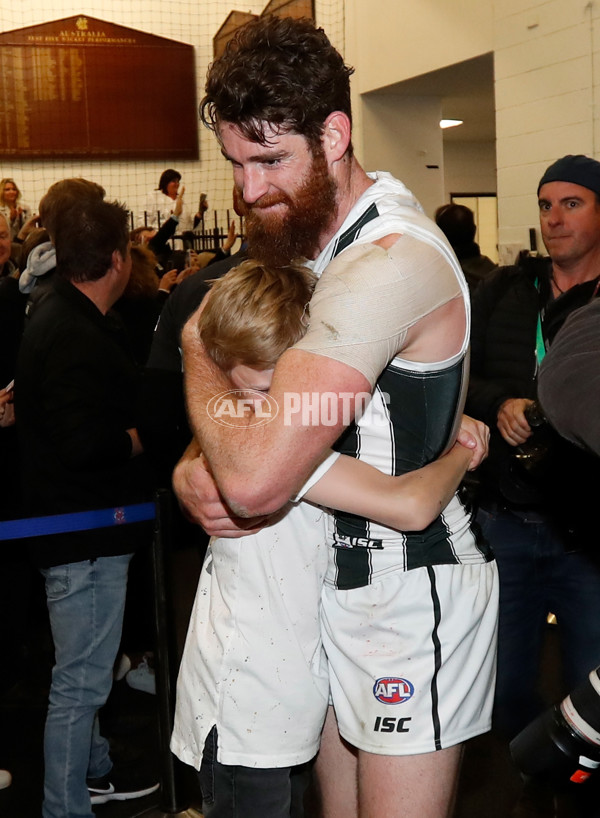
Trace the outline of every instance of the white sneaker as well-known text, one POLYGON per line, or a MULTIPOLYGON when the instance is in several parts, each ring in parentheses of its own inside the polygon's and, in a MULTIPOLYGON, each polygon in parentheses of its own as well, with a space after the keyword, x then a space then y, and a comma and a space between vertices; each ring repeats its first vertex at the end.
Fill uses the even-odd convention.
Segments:
POLYGON ((147 656, 144 656, 139 665, 128 672, 125 677, 127 683, 131 688, 152 694, 156 694, 155 677, 154 669, 149 666, 147 656))
POLYGON ((10 773, 6 770, 0 769, 0 789, 6 788, 10 786, 12 781, 12 777, 10 773))
POLYGON ((149 785, 133 787, 131 784, 127 785, 114 783, 113 772, 101 778, 93 779, 88 778, 86 782, 92 805, 103 804, 113 800, 122 801, 143 797, 156 791, 159 787, 159 783, 153 783, 149 785))

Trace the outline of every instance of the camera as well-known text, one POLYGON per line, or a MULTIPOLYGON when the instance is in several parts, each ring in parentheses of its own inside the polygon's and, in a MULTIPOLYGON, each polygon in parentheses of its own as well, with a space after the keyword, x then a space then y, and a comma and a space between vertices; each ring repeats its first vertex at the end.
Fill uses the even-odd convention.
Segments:
POLYGON ((558 704, 547 710, 520 732, 510 743, 511 755, 518 769, 525 775, 552 778, 579 784, 587 781, 600 765, 600 667, 593 670, 587 679, 558 704))

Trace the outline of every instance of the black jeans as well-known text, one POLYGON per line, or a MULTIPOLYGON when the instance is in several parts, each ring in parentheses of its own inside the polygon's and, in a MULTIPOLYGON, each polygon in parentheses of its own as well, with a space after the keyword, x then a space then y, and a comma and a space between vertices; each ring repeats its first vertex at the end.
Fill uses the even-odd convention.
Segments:
POLYGON ((199 777, 203 803, 202 807, 204 818, 304 818, 304 797, 310 778, 311 763, 291 767, 273 768, 260 768, 221 764, 217 759, 217 732, 214 726, 206 739, 199 777))

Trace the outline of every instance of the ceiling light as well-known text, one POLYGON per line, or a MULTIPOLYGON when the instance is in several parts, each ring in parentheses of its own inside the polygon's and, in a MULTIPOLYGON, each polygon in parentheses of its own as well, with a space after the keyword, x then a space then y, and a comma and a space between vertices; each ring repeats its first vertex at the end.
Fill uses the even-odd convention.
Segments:
POLYGON ((463 120, 457 119, 441 119, 439 123, 440 128, 444 129, 458 126, 463 124, 463 120))

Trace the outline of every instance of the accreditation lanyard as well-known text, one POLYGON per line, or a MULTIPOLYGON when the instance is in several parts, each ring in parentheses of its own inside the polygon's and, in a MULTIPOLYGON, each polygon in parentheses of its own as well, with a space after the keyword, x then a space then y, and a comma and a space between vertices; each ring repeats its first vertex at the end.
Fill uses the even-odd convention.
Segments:
MULTIPOLYGON (((536 373, 539 368, 546 353, 545 345, 542 330, 542 310, 538 308, 536 335, 536 373)), ((539 295, 539 291, 540 293, 538 277, 535 278, 535 285, 539 295)))

